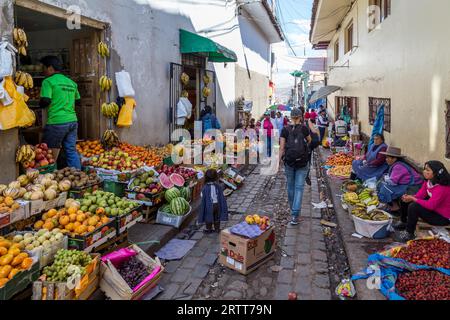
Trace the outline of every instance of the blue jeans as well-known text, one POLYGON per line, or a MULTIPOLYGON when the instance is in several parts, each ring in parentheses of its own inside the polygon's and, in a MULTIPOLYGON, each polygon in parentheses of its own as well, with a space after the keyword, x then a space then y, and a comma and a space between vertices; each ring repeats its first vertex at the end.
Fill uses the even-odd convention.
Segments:
POLYGON ((79 155, 76 149, 77 136, 78 126, 77 122, 70 123, 59 125, 47 125, 44 130, 44 142, 47 143, 48 147, 54 149, 59 149, 64 148, 67 160, 67 166, 81 170, 81 163, 79 155))
POLYGON ((285 172, 287 180, 287 185, 288 199, 291 211, 291 215, 297 218, 300 214, 302 203, 305 182, 309 169, 309 165, 303 168, 296 169, 289 166, 285 164, 285 172))
POLYGON ((267 138, 267 157, 271 157, 272 151, 272 138, 273 137, 269 136, 267 138))

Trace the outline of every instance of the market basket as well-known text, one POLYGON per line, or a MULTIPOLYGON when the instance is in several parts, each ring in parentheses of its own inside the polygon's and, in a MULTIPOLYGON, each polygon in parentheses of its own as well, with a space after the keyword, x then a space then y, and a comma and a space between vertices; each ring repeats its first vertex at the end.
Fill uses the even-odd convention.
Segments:
POLYGON ((353 215, 352 215, 355 227, 356 232, 361 235, 368 238, 377 239, 383 239, 389 236, 390 231, 389 230, 392 223, 392 217, 388 213, 384 212, 386 214, 390 217, 388 220, 380 221, 375 221, 362 219, 353 215))

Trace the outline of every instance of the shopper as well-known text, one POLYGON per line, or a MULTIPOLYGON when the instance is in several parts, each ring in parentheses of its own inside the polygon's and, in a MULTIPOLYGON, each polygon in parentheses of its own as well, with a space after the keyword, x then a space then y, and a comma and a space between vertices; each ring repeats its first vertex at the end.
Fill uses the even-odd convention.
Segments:
MULTIPOLYGON (((325 110, 321 110, 318 117, 318 121, 317 123, 319 128, 320 134, 320 141, 322 142, 324 140, 325 136, 326 129, 329 125, 329 123, 326 111, 325 110)), ((310 111, 310 117, 312 116, 310 111)))
POLYGON ((309 114, 310 119, 315 120, 317 119, 318 115, 314 109, 310 109, 309 114))
POLYGON ((277 112, 276 115, 276 120, 275 118, 276 125, 276 129, 278 129, 280 134, 284 127, 284 121, 285 117, 283 116, 281 112, 277 112))
POLYGON ((360 180, 365 181, 371 178, 378 180, 386 173, 389 168, 388 164, 386 162, 386 156, 382 152, 386 151, 388 147, 385 143, 384 135, 380 134, 374 135, 374 143, 370 146, 368 151, 362 160, 354 160, 352 164, 352 173, 350 179, 353 180, 359 179, 360 180))
POLYGON ((391 213, 394 213, 400 210, 399 202, 400 198, 406 193, 411 194, 416 194, 422 186, 423 180, 419 173, 404 161, 405 156, 401 152, 401 148, 389 147, 386 152, 380 152, 380 154, 386 155, 386 163, 390 166, 388 173, 378 185, 378 195, 381 202, 389 205, 391 213))
POLYGON ((217 171, 213 169, 208 169, 205 174, 205 185, 202 190, 201 197, 201 209, 198 218, 198 223, 202 224, 205 223, 206 225, 205 233, 220 232, 220 221, 228 221, 228 209, 226 200, 223 194, 223 189, 217 180, 219 180, 217 171), (214 231, 212 228, 214 224, 214 231))
MULTIPOLYGON (((310 120, 305 120, 308 127, 311 138, 311 142, 309 145, 309 161, 311 165, 312 163, 312 159, 313 151, 320 146, 320 132, 317 126, 316 121, 317 120, 308 119, 310 120)), ((310 172, 310 168, 309 168, 305 182, 310 186, 311 185, 310 172)))
POLYGON ((296 108, 292 110, 291 116, 293 124, 282 131, 280 145, 280 159, 284 162, 287 182, 288 199, 291 211, 291 225, 297 225, 302 205, 304 186, 309 167, 309 151, 308 144, 312 142, 308 127, 302 124, 302 114, 300 110, 296 108))
POLYGON ((267 137, 267 157, 271 157, 272 145, 273 131, 276 127, 276 123, 275 123, 274 119, 271 118, 271 116, 270 112, 266 112, 263 120, 261 124, 261 128, 266 131, 267 137))
POLYGON ((75 106, 81 106, 81 98, 79 93, 77 84, 69 78, 61 73, 63 69, 62 65, 57 56, 45 56, 41 61, 45 78, 42 83, 41 92, 40 107, 44 108, 48 108, 48 118, 47 123, 44 129, 44 141, 52 151, 56 162, 62 148, 64 148, 66 158, 67 166, 72 168, 81 169, 81 164, 79 155, 76 149, 77 136, 78 132, 78 121, 75 106))
POLYGON ((206 106, 202 112, 201 117, 203 133, 204 134, 209 130, 214 129, 219 130, 221 129, 221 125, 217 117, 213 114, 213 110, 210 106, 206 106))
POLYGON ((438 226, 446 226, 450 225, 450 175, 444 165, 438 161, 430 161, 425 164, 423 175, 426 180, 419 191, 415 196, 405 195, 401 198, 403 202, 401 210, 401 222, 393 227, 400 232, 396 234, 396 241, 405 242, 415 238, 415 231, 419 218, 431 225, 438 226))

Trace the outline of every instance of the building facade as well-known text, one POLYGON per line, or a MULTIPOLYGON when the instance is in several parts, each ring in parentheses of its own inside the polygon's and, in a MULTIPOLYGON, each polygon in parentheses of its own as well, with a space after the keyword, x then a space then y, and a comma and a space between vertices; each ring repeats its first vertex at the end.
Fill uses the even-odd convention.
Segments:
POLYGON ((450 53, 450 46, 441 40, 447 37, 446 16, 450 9, 450 2, 445 0, 435 0, 431 6, 427 1, 415 0, 316 0, 314 4, 310 39, 316 49, 327 49, 328 57, 327 84, 341 87, 341 90, 328 97, 330 114, 335 114, 344 105, 351 106, 353 115, 360 122, 362 132, 370 136, 374 119, 378 107, 382 104, 386 106, 385 133, 387 143, 402 148, 404 154, 420 163, 433 159, 442 161, 449 166, 450 150, 450 61, 448 57, 450 53))

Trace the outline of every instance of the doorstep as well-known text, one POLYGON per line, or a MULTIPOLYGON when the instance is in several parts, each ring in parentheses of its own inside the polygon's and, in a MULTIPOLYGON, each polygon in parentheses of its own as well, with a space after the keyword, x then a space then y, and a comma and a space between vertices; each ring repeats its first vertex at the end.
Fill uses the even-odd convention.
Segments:
MULTIPOLYGON (((352 236, 355 232, 354 223, 347 211, 342 208, 340 199, 336 196, 342 194, 340 189, 343 180, 333 179, 324 174, 329 189, 339 226, 341 235, 347 256, 352 275, 353 275, 367 268, 367 260, 368 256, 381 250, 385 246, 393 242, 390 238, 378 240, 365 238, 359 239, 352 236)), ((366 280, 358 280, 354 282, 357 293, 356 299, 361 300, 386 300, 379 290, 372 290, 367 288, 366 280)), ((320 148, 319 154, 321 163, 325 163, 326 159, 331 153, 330 151, 320 148)))

